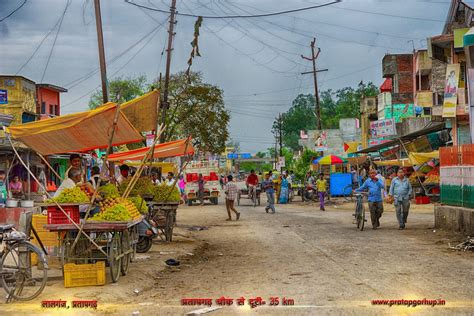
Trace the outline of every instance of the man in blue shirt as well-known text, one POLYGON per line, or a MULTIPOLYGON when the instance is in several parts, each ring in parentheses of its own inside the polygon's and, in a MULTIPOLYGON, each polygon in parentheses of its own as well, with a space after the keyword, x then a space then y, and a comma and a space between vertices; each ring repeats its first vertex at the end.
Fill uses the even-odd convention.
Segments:
POLYGON ((371 216, 371 220, 373 229, 377 229, 380 225, 379 219, 382 215, 383 211, 383 202, 381 193, 384 186, 382 183, 382 181, 377 178, 377 173, 374 169, 369 172, 369 179, 366 180, 360 188, 355 190, 357 192, 361 192, 367 190, 368 192, 368 200, 369 208, 371 216))
POLYGON ((397 219, 399 223, 399 229, 404 229, 407 219, 410 206, 410 198, 412 194, 412 187, 409 181, 405 176, 405 174, 402 168, 400 168, 397 173, 397 177, 392 180, 391 186, 389 192, 390 196, 394 197, 394 204, 396 212, 397 219))

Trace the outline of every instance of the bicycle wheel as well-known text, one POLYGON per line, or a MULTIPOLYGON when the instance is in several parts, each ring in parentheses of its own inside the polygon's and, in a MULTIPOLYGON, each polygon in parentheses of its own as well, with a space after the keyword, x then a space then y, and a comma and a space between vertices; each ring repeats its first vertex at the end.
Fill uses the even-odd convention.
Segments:
POLYGON ((257 204, 256 193, 253 189, 252 192, 252 199, 253 205, 255 208, 257 204))
POLYGON ((43 252, 38 248, 32 244, 26 241, 21 241, 9 246, 5 248, 0 264, 0 278, 3 287, 10 297, 21 301, 27 301, 36 298, 43 290, 46 284, 47 278, 47 261, 43 252), (31 266, 31 257, 32 253, 36 255, 39 261, 38 266, 31 266), (37 269, 42 266, 42 270, 37 269))
POLYGON ((359 198, 358 197, 356 204, 355 217, 358 230, 359 228, 360 230, 361 222, 362 204, 359 198))
POLYGON ((360 219, 360 225, 358 225, 359 230, 362 231, 363 231, 365 222, 365 207, 363 203, 361 203, 360 216, 359 215, 360 219))

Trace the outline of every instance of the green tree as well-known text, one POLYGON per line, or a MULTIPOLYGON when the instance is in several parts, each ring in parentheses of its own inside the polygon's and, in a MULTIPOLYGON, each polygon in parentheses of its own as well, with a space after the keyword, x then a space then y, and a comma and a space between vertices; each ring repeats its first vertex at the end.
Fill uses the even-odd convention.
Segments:
POLYGON ((313 159, 318 156, 318 153, 307 148, 305 148, 302 153, 300 158, 299 159, 295 161, 295 168, 294 172, 297 179, 301 181, 303 181, 305 178, 306 173, 310 170, 310 166, 312 162, 313 159))
MULTIPOLYGON (((127 77, 127 78, 120 77, 109 82, 109 101, 122 103, 133 99, 144 94, 147 90, 146 76, 143 75, 136 78, 127 77)), ((89 103, 89 108, 94 109, 103 104, 102 90, 97 90, 91 97, 89 103)))
POLYGON ((169 109, 167 110, 165 124, 166 122, 167 128, 164 133, 164 138, 168 141, 185 136, 190 135, 199 143, 199 147, 201 151, 213 153, 222 153, 225 149, 226 144, 229 138, 228 127, 230 116, 224 105, 223 92, 219 87, 209 84, 203 82, 202 74, 198 72, 190 72, 190 78, 191 84, 188 83, 188 77, 184 72, 180 72, 171 76, 169 90, 169 109))

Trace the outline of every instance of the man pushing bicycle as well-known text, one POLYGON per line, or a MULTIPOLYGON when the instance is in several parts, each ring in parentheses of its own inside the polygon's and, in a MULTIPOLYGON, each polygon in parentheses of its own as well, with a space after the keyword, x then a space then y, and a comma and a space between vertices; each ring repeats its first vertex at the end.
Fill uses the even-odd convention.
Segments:
POLYGON ((382 215, 383 211, 383 201, 381 192, 384 187, 382 181, 377 178, 377 172, 374 170, 370 170, 369 174, 369 178, 364 182, 362 186, 354 191, 357 192, 368 191, 368 203, 371 216, 371 220, 373 229, 377 229, 380 225, 379 219, 382 215))

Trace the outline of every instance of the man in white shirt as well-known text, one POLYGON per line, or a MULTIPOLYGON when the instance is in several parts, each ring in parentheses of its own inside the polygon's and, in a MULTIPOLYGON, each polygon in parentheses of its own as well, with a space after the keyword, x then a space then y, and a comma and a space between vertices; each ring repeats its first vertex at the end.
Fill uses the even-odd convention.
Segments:
POLYGON ((68 177, 63 181, 55 193, 53 197, 56 197, 60 195, 63 190, 73 188, 77 185, 77 183, 81 182, 82 178, 82 173, 81 169, 77 168, 71 168, 68 173, 68 177))

